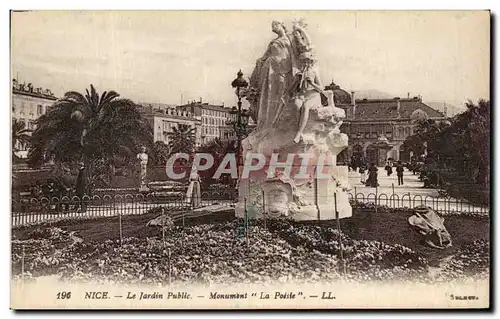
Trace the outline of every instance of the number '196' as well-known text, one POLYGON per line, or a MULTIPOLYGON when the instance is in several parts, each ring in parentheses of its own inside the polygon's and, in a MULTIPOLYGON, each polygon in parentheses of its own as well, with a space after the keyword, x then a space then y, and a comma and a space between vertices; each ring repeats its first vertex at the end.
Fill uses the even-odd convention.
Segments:
POLYGON ((56 296, 57 296, 57 299, 70 299, 71 297, 71 292, 68 292, 64 291, 62 292, 58 292, 56 296))

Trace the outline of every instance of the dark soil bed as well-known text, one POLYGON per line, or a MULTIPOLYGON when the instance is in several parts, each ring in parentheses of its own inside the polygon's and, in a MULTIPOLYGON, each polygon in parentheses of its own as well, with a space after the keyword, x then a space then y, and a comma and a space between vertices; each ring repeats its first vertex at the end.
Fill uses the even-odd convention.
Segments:
MULTIPOLYGON (((464 215, 455 215, 445 216, 445 226, 452 236, 453 246, 443 250, 435 249, 424 246, 419 243, 419 235, 412 230, 408 223, 408 217, 412 214, 410 210, 400 210, 396 211, 384 210, 374 213, 361 213, 353 208, 353 217, 341 220, 341 230, 355 240, 374 240, 390 244, 400 244, 424 255, 431 264, 436 262, 444 257, 452 255, 457 251, 478 239, 490 240, 490 218, 464 215)), ((50 224, 70 232, 75 232, 75 235, 85 241, 102 242, 109 239, 114 240, 120 240, 119 216, 89 220, 60 221, 50 224)), ((122 216, 122 234, 124 238, 130 237, 143 238, 160 236, 161 232, 160 227, 149 227, 145 224, 150 220, 158 216, 157 212, 147 214, 122 216)), ((184 219, 184 225, 215 223, 234 219, 234 213, 220 213, 222 214, 205 216, 194 219, 184 219)), ((41 225, 14 229, 12 233, 14 239, 25 239, 28 233, 39 227, 48 227, 41 225)), ((326 227, 336 227, 335 221, 325 221, 320 223, 326 227)), ((176 225, 182 225, 182 220, 177 220, 176 225)))

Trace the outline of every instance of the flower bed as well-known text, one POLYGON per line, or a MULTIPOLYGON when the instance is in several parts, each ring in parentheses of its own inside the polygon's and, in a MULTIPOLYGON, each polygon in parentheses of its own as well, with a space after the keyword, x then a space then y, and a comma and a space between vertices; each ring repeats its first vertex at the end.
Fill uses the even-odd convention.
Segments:
POLYGON ((275 281, 282 282, 288 281, 327 282, 341 279, 352 281, 374 281, 405 280, 431 282, 452 280, 474 276, 486 276, 489 271, 489 247, 486 241, 477 241, 455 252, 452 257, 443 261, 439 272, 431 272, 426 257, 413 249, 397 244, 389 244, 374 240, 356 240, 328 225, 310 225, 287 220, 258 220, 251 225, 247 243, 244 236, 239 236, 242 220, 238 219, 217 224, 206 224, 182 227, 170 226, 165 233, 165 243, 159 229, 155 237, 143 238, 125 238, 122 246, 118 240, 90 241, 68 241, 69 235, 60 229, 52 229, 45 232, 31 232, 21 240, 14 240, 12 257, 13 275, 20 276, 21 246, 25 247, 25 276, 34 278, 47 275, 61 274, 64 281, 103 282, 137 284, 158 284, 170 282, 203 283, 259 283, 275 281), (62 239, 65 243, 62 248, 54 244, 62 239), (342 263, 340 251, 345 259, 342 263))

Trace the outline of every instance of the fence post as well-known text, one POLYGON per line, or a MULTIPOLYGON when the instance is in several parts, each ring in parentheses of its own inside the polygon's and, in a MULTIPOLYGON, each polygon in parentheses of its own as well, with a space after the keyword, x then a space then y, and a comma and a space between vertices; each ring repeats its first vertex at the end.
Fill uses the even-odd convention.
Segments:
POLYGON ((343 254, 343 246, 341 233, 340 222, 339 214, 337 206, 337 194, 335 191, 334 196, 334 207, 335 211, 336 223, 338 234, 339 241, 340 247, 340 257, 343 269, 344 276, 346 273, 346 265, 343 254))
POLYGON ((247 245, 248 247, 249 243, 249 236, 248 231, 249 225, 248 218, 247 201, 246 196, 244 199, 244 218, 245 230, 245 234, 247 245))
POLYGON ((162 236, 163 244, 163 248, 165 248, 165 219, 164 208, 162 205, 161 209, 162 215, 162 236))
POLYGON ((23 286, 24 284, 24 277, 25 261, 25 245, 22 245, 22 251, 21 268, 21 282, 23 286))
POLYGON ((267 229, 267 225, 266 221, 267 217, 265 204, 265 194, 263 189, 262 191, 262 206, 263 210, 264 224, 264 228, 267 229))
POLYGON ((377 201, 378 197, 378 186, 374 187, 376 188, 375 193, 375 213, 377 214, 378 209, 378 205, 377 201))
POLYGON ((394 183, 392 183, 392 192, 393 202, 394 208, 396 208, 395 201, 395 194, 394 183))
POLYGON ((411 205, 412 199, 411 201, 411 196, 410 192, 408 192, 409 204, 409 208, 411 209, 412 208, 411 205))
POLYGON ((120 242, 120 246, 122 246, 123 242, 122 225, 122 214, 120 209, 119 212, 119 228, 120 242))
POLYGON ((169 284, 169 288, 171 285, 171 250, 172 249, 168 248, 167 252, 169 269, 168 278, 169 284))

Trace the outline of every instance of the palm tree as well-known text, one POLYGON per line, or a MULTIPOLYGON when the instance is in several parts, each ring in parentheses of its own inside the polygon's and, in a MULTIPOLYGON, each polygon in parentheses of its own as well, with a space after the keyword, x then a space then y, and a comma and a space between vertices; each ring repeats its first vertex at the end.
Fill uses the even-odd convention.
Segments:
POLYGON ((82 161, 85 166, 85 177, 86 185, 94 186, 99 179, 104 182, 114 167, 128 163, 134 163, 136 154, 143 144, 151 149, 153 138, 152 129, 148 122, 142 116, 137 105, 129 99, 119 98, 119 94, 114 91, 104 92, 100 97, 92 85, 85 95, 72 91, 68 92, 50 108, 49 112, 42 116, 36 121, 37 127, 32 136, 32 147, 29 154, 30 162, 36 166, 48 160, 54 160, 54 162, 72 165, 82 161))
POLYGON ((162 141, 155 141, 153 149, 154 161, 156 165, 164 165, 167 163, 169 154, 170 154, 169 146, 162 141))
MULTIPOLYGON (((203 145, 198 148, 197 152, 211 154, 214 159, 214 163, 212 167, 200 174, 203 182, 207 183, 211 183, 215 181, 211 178, 219 167, 226 154, 235 154, 237 149, 236 141, 223 140, 216 138, 203 145)), ((226 174, 222 175, 218 182, 220 182, 223 184, 232 185, 234 181, 231 176, 226 174)))
POLYGON ((17 119, 13 119, 12 124, 12 150, 13 152, 19 150, 16 146, 23 148, 29 144, 30 138, 29 131, 26 127, 26 123, 23 121, 18 121, 17 119))
POLYGON ((192 128, 191 126, 183 124, 179 124, 177 127, 173 127, 173 132, 166 133, 169 137, 169 141, 168 145, 170 149, 170 154, 181 153, 185 153, 190 154, 194 151, 195 143, 195 136, 196 128, 192 128))

